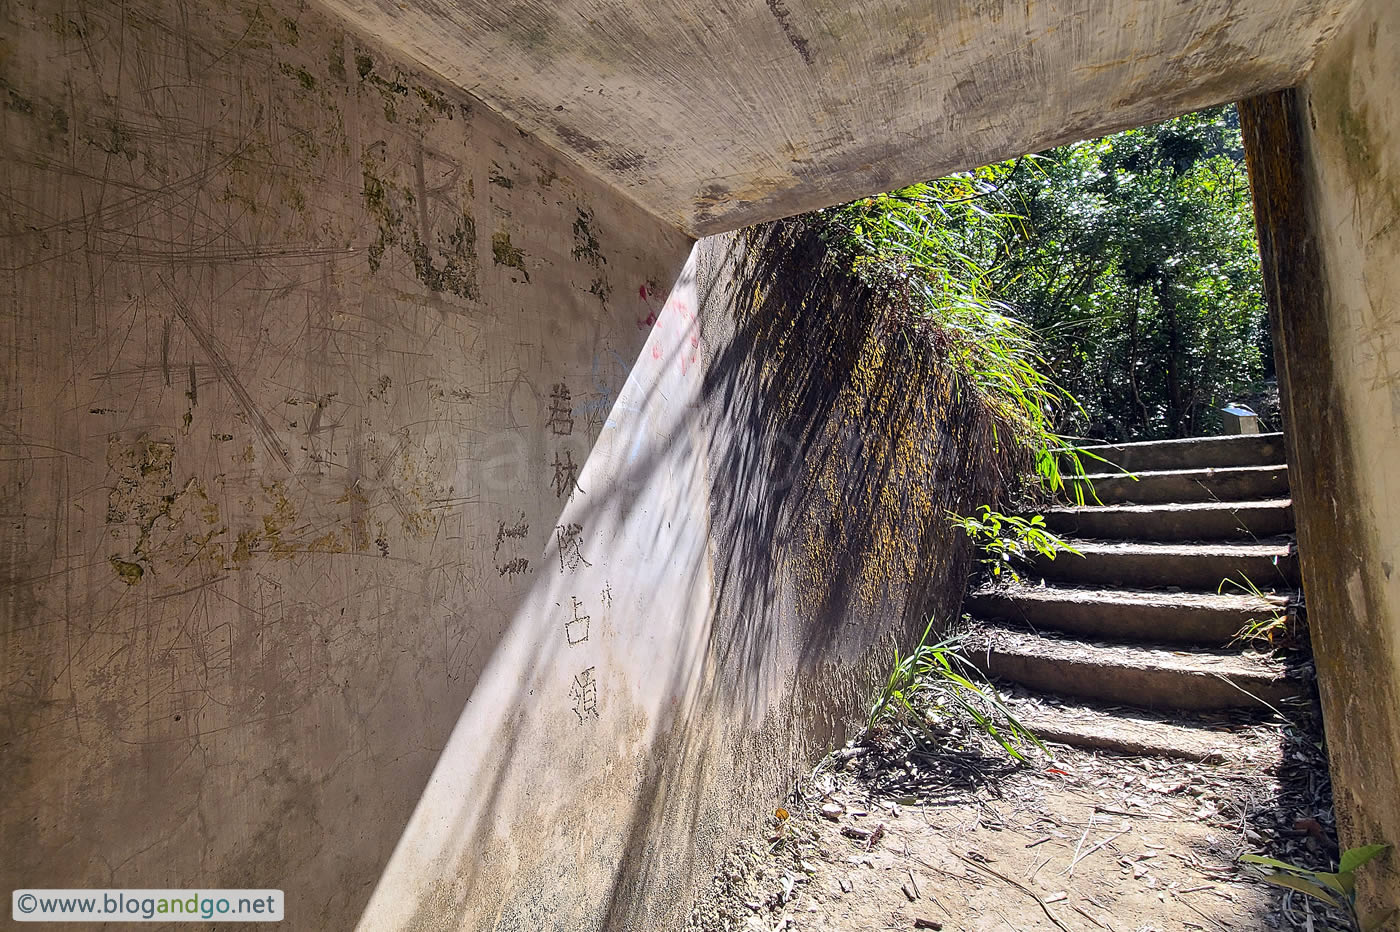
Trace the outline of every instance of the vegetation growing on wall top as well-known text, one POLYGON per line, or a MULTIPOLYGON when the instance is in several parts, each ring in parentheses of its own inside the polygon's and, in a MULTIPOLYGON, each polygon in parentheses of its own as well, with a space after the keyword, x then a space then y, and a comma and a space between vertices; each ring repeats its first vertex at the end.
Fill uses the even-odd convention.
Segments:
POLYGON ((987 402, 1012 419, 1034 445, 1049 450, 1056 432, 1116 441, 1197 435, 1219 431, 1219 406, 1230 401, 1264 402, 1265 421, 1276 427, 1266 385, 1272 366, 1249 187, 1235 108, 1219 107, 1106 138, 1077 143, 859 201, 818 215, 832 240, 849 250, 856 265, 902 282, 987 402))
POLYGON ((1012 433, 1002 440, 1033 451, 1035 470, 1053 493, 1065 487, 1059 471, 1068 446, 1056 429, 1079 404, 1051 378, 1036 335, 998 295, 995 278, 997 263, 986 259, 1010 248, 1005 241, 1017 217, 997 211, 980 195, 997 191, 1017 170, 1016 166, 990 166, 977 172, 924 183, 822 212, 817 219, 829 241, 849 258, 855 271, 888 297, 890 310, 905 313, 906 334, 929 339, 953 365, 953 371, 1012 433))

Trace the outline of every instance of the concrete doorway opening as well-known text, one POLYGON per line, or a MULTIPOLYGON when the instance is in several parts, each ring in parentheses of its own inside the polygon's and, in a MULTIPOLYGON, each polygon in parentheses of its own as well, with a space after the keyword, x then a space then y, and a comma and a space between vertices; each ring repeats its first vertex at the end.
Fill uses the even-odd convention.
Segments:
MULTIPOLYGON (((1173 891, 1209 888, 1140 866, 1112 891, 1043 890, 1119 924, 1176 916, 1304 928, 1316 918, 1302 900, 1271 899, 1234 870, 1239 855, 1261 855, 1331 871, 1339 855, 1306 630, 1300 621, 1298 564, 1283 434, 1221 436, 1220 405, 1272 373, 1272 355, 1243 142, 1232 107, 1043 154, 1028 170, 1019 159, 795 220, 815 227, 845 262, 867 270, 881 260, 930 282, 926 325, 953 358, 969 358, 962 333, 986 333, 968 315, 1009 313, 1035 322, 1038 363, 1096 397, 1059 410, 1069 431, 1129 442, 1093 448, 1087 503, 1040 505, 1049 530, 1063 535, 1074 554, 1038 560, 1012 585, 984 578, 965 606, 974 622, 959 647, 1000 684, 1012 719, 1060 746, 1108 753, 1104 759, 1071 751, 1051 763, 1067 786, 1099 786, 1098 804, 1149 821, 1149 850, 1220 859, 1194 880, 1234 877, 1243 898, 1230 913, 1195 905, 1173 891), (1202 344, 1219 351, 1223 332, 1236 337, 1223 364, 1243 363, 1217 380, 1202 344), (1176 837, 1166 827, 1185 821, 1213 826, 1211 839, 1176 837), (1160 885, 1163 896, 1142 911, 1127 888, 1160 885), (1252 640, 1267 624, 1279 641, 1252 640)), ((1035 860, 1077 856, 1094 822, 1073 816, 1071 798, 1020 784, 984 750, 954 754, 957 740, 890 739, 892 723, 882 719, 801 786, 833 812, 822 814, 853 838, 873 824, 845 814, 880 811, 895 787, 918 824, 928 800, 973 802, 982 782, 949 784, 985 769, 992 790, 1014 795, 1028 825, 997 824, 1046 845, 1035 860)), ((880 880, 880 867, 912 869, 961 857, 955 843, 902 823, 889 829, 916 854, 848 877, 821 818, 803 820, 812 806, 792 808, 792 850, 766 861, 741 848, 728 863, 744 881, 719 879, 700 908, 699 928, 719 928, 725 917, 780 922, 786 913, 826 928, 857 928, 888 908, 904 923, 936 911, 915 894, 880 880), (788 861, 819 865, 803 895, 766 896, 756 874, 783 877, 788 861), (803 848, 804 831, 826 840, 803 848)), ((967 363, 972 372, 1002 363, 991 352, 967 363)), ((962 841, 981 850, 996 843, 970 829, 962 841)), ((1265 418, 1280 427, 1276 400, 1265 418)), ((914 889, 935 881, 909 878, 914 889)))

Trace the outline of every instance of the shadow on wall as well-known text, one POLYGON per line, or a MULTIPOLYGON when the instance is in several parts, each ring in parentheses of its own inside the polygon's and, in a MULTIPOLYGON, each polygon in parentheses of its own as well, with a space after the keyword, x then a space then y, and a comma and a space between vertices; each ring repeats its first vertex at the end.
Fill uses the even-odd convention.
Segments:
POLYGON ((961 603, 970 554, 946 517, 1000 499, 1015 452, 999 445, 986 410, 965 390, 931 338, 901 311, 898 297, 858 279, 814 230, 790 221, 757 228, 714 247, 725 267, 704 318, 708 345, 719 347, 706 372, 716 551, 717 603, 724 663, 747 676, 743 698, 750 715, 764 707, 757 673, 788 649, 803 676, 819 672, 829 662, 853 662, 890 626, 904 636, 915 635, 930 616, 948 619, 961 603), (786 631, 793 640, 784 646, 771 639, 786 631))
POLYGON ((560 539, 544 561, 561 571, 539 574, 474 691, 361 921, 361 928, 491 926, 500 929, 673 927, 736 834, 754 828, 805 768, 858 718, 892 647, 931 614, 948 619, 959 605, 970 556, 945 515, 999 497, 1008 454, 997 452, 985 410, 964 395, 928 340, 881 309, 889 301, 843 271, 812 232, 786 224, 701 242, 663 308, 556 525, 585 525, 606 552, 578 562, 560 539), (580 615, 585 592, 608 592, 609 610, 580 615))
MULTIPOLYGON (((611 883, 617 822, 588 812, 589 793, 610 806, 632 796, 638 720, 612 717, 660 700, 630 700, 624 675, 644 679, 647 664, 601 651, 632 616, 689 632, 672 614, 644 610, 647 586, 676 606, 709 598, 687 591, 703 556, 703 536, 628 538, 625 563, 601 560, 623 518, 571 534, 555 520, 584 460, 583 491, 612 487, 592 474, 635 455, 614 444, 602 460, 588 458, 608 410, 625 427, 640 408, 659 425, 666 413, 636 398, 613 404, 648 334, 608 282, 673 281, 692 242, 576 175, 506 123, 299 3, 139 0, 118 6, 37 0, 6 8, 0 144, 8 200, 0 216, 0 337, 10 360, 0 387, 0 491, 11 517, 0 533, 0 749, 0 875, 30 887, 284 887, 292 927, 347 929, 362 912, 436 767, 529 760, 530 742, 559 753, 545 784, 482 765, 459 799, 437 798, 425 817, 465 836, 478 812, 521 832, 484 848, 472 905, 487 926, 541 852, 580 878, 555 914, 567 929, 611 883), (621 575, 578 577, 559 560, 560 536, 571 536, 582 558, 621 575), (661 589, 645 576, 630 592, 624 575, 654 559, 680 581, 661 589), (464 705, 477 710, 457 758, 442 755, 464 705), (555 820, 531 818, 540 796, 574 803, 555 820), (478 686, 483 666, 503 654, 512 665, 478 686), (500 636, 520 616, 537 625, 504 645, 500 636), (686 549, 669 563, 654 541, 686 549)), ((699 483, 641 462, 654 446, 638 421, 634 469, 662 484, 647 506, 659 521, 699 483)), ((455 875, 415 903, 444 928, 469 896, 455 875)))
POLYGON ((702 451, 697 448, 699 374, 688 358, 694 333, 693 266, 686 265, 673 287, 596 440, 577 472, 562 479, 574 488, 554 521, 557 532, 464 709, 361 919, 360 928, 598 928, 601 892, 611 889, 624 862, 621 832, 637 804, 638 788, 655 780, 657 748, 693 741, 708 753, 714 743, 689 733, 689 712, 703 691, 705 627, 710 601, 702 451))
POLYGON ((865 707, 895 643, 906 644, 931 616, 950 620, 960 607, 972 553, 945 517, 1000 498, 1015 451, 998 449, 986 410, 958 387, 950 366, 926 335, 891 309, 891 297, 857 280, 812 229, 788 221, 698 243, 695 263, 704 363, 702 448, 708 465, 710 552, 715 577, 700 693, 684 704, 647 753, 653 765, 633 807, 619 869, 607 905, 602 928, 672 927, 738 832, 755 829, 819 755, 842 741, 865 707))

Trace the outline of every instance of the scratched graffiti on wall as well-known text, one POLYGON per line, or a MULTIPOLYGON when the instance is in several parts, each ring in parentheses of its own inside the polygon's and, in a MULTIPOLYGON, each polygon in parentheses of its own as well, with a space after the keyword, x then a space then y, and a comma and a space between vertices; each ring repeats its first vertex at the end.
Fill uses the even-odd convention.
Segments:
MULTIPOLYGON (((534 580, 587 570, 601 562, 582 521, 562 519, 646 336, 610 315, 611 281, 668 280, 690 247, 686 238, 599 191, 507 124, 297 3, 135 0, 121 6, 20 0, 1 62, 0 154, 7 167, 0 336, 11 364, 0 390, 0 490, 15 518, 0 529, 17 630, 0 676, 25 757, 71 774, 81 788, 44 830, 86 840, 79 856, 60 855, 28 824, 7 825, 0 874, 55 880, 89 863, 121 864, 112 877, 159 875, 177 883, 274 872, 336 928, 351 927, 463 706, 534 580), (152 811, 124 772, 146 773, 163 788, 163 811, 152 811), (312 867, 330 850, 340 860, 333 885, 312 867), (361 800, 354 828, 326 800, 361 800), (211 810, 213 781, 230 792, 211 810)), ((600 713, 602 604, 591 583, 561 615, 538 618, 540 635, 571 654, 552 689, 577 689, 566 716, 594 722, 600 713)), ((51 802, 38 779, 4 784, 6 803, 41 810, 51 802)))

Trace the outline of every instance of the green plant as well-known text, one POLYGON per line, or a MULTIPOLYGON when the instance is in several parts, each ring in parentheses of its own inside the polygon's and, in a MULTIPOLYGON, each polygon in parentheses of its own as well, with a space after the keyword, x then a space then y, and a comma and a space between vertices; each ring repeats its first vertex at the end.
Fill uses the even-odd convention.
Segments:
POLYGON ((1232 398, 1258 399, 1272 370, 1251 198, 1235 108, 1218 107, 1107 137, 1060 147, 1031 162, 1001 193, 1002 210, 1023 215, 993 286, 1039 334, 1058 381, 1078 397, 1088 413, 1082 432, 1112 440, 1207 434, 1219 429, 1219 406, 1232 398))
POLYGON ((1089 447, 1068 445, 1070 439, 1078 440, 1083 438, 1061 437, 1068 444, 1057 452, 1061 460, 1060 473, 1065 479, 1063 487, 1077 505, 1082 507, 1090 500, 1099 505, 1103 505, 1084 466, 1084 460, 1090 460, 1100 464, 1099 471, 1111 473, 1115 470, 1121 475, 1138 482, 1138 477, 1133 473, 1112 462, 1103 456, 1095 453, 1089 447))
POLYGON ((1342 853, 1336 872, 1313 871, 1279 860, 1257 855, 1242 855, 1239 860, 1247 864, 1270 868, 1272 871, 1257 870, 1260 879, 1274 885, 1299 892, 1341 911, 1348 920, 1347 932, 1370 932, 1379 928, 1396 912, 1392 910, 1362 920, 1356 909, 1356 870, 1389 849, 1389 844, 1373 844, 1350 849, 1342 853))
POLYGON ((1036 515, 1028 518, 991 511, 989 506, 984 505, 979 508, 979 516, 963 516, 949 512, 950 523, 964 531, 978 548, 981 555, 979 561, 994 578, 1001 578, 1004 574, 1014 581, 1019 581, 1020 577, 1015 568, 1016 561, 1025 559, 1033 553, 1053 559, 1060 553, 1082 554, 1062 538, 1047 529, 1043 515, 1036 515))
MULTIPOLYGON (((1275 610, 1249 619, 1235 634, 1231 643, 1266 643, 1271 647, 1290 642, 1294 639, 1294 634, 1287 610, 1275 610)), ((1241 573, 1239 580, 1228 577, 1222 581, 1217 589, 1218 593, 1223 593, 1227 585, 1232 587, 1243 594, 1252 596, 1261 602, 1267 602, 1267 598, 1245 573, 1241 573)))
POLYGON ((1059 464, 1049 454, 1069 431, 1114 440, 1207 434, 1219 428, 1219 406, 1228 400, 1266 401, 1273 372, 1250 189, 1236 110, 1226 106, 976 169, 822 211, 815 218, 854 258, 857 270, 872 270, 898 283, 925 324, 938 333, 982 400, 1011 421, 1011 429, 1032 449, 1037 469, 1053 493, 1059 491, 1059 464))
POLYGON ((917 706, 915 700, 941 705, 946 701, 965 714, 1013 758, 1024 761, 1023 745, 1030 744, 1044 752, 1043 743, 1013 716, 1006 705, 989 685, 985 688, 974 680, 981 676, 960 651, 967 635, 954 635, 930 644, 934 624, 931 619, 915 648, 905 655, 896 649, 892 668, 886 679, 877 689, 867 724, 871 730, 888 721, 904 724, 913 721, 930 739, 934 739, 924 714, 917 706))
POLYGON ((999 191, 1014 178, 1025 157, 864 199, 819 213, 815 218, 827 238, 850 255, 853 270, 862 278, 902 297, 914 328, 930 336, 950 360, 964 385, 1011 431, 1006 439, 1028 449, 1034 471, 1052 495, 1066 488, 1061 459, 1068 446, 1055 430, 1057 421, 1082 412, 1077 401, 1047 374, 1053 369, 1040 353, 1040 338, 1001 301, 994 286, 1019 217, 997 208, 999 191))

